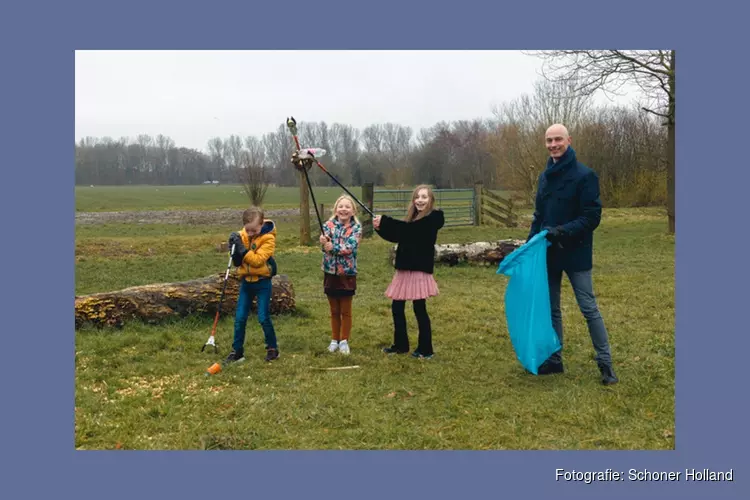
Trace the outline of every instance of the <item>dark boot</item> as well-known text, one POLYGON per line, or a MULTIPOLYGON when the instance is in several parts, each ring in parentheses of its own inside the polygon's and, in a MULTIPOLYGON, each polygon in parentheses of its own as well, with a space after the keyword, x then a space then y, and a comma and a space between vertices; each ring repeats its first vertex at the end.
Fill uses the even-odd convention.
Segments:
POLYGON ((613 369, 611 365, 598 364, 601 375, 601 381, 603 385, 611 385, 615 384, 619 382, 619 380, 615 374, 613 369))
POLYGON ((397 348, 394 343, 392 346, 383 348, 382 351, 387 354, 404 354, 409 352, 407 348, 407 350, 402 350, 397 348))
POLYGON ((268 348, 266 351, 266 355, 264 359, 267 363, 268 362, 278 359, 279 355, 279 353, 278 349, 272 348, 268 348))
POLYGON ((564 373, 564 368, 562 360, 555 360, 547 359, 538 369, 538 375, 544 375, 560 373, 564 373))

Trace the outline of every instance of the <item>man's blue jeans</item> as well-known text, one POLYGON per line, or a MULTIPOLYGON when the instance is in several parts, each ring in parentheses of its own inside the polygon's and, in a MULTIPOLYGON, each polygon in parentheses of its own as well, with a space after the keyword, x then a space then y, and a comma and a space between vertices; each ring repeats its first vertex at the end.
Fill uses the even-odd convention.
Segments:
POLYGON ((266 348, 278 349, 275 331, 270 316, 270 301, 272 289, 272 284, 271 279, 261 279, 256 282, 248 282, 243 279, 241 283, 236 310, 234 329, 234 339, 232 347, 237 353, 244 353, 244 347, 246 331, 246 326, 252 303, 253 297, 257 296, 257 312, 258 320, 264 333, 266 348))
MULTIPOLYGON (((565 272, 572 286, 579 308, 587 322, 588 329, 596 355, 597 364, 611 366, 611 357, 607 331, 596 301, 593 288, 592 270, 587 271, 565 272)), ((548 270, 548 277, 553 327, 557 334, 561 345, 563 344, 563 330, 562 317, 560 305, 562 277, 563 270, 548 270)), ((550 357, 551 361, 558 363, 561 359, 561 349, 550 357)))

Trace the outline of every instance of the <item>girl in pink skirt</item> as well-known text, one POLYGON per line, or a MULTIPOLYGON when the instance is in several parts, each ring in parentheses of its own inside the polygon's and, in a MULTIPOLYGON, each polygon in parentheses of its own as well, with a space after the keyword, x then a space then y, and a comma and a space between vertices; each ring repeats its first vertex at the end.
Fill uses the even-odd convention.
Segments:
POLYGON ((405 222, 386 216, 375 216, 372 224, 380 236, 386 240, 397 244, 395 263, 396 272, 385 293, 386 297, 392 299, 392 311, 394 323, 394 341, 392 345, 383 349, 386 354, 400 354, 409 352, 409 341, 405 313, 405 301, 412 301, 419 331, 417 347, 411 356, 430 359, 433 355, 431 324, 426 308, 426 299, 439 293, 438 287, 433 275, 435 246, 438 231, 444 226, 444 216, 442 211, 434 208, 435 199, 431 188, 426 185, 419 185, 414 189, 405 222))

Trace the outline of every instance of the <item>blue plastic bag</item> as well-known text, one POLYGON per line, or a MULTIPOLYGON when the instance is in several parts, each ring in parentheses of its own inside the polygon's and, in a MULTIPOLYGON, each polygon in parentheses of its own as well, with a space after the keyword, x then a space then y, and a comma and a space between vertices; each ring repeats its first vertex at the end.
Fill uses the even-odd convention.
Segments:
POLYGON ((502 260, 496 274, 504 274, 510 278, 505 295, 505 305, 506 319, 511 341, 518 359, 525 369, 537 376, 539 366, 553 354, 561 349, 561 345, 552 325, 546 261, 547 248, 549 244, 545 238, 547 231, 543 230, 502 260))

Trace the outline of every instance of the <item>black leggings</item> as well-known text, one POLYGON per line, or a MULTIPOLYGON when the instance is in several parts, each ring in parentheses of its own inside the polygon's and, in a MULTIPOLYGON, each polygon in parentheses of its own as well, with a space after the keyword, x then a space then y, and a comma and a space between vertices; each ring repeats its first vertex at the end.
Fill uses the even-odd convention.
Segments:
MULTIPOLYGON (((413 301, 413 308, 418 324, 418 345, 416 350, 423 355, 432 355, 433 351, 431 329, 431 323, 426 308, 426 300, 422 299, 413 301)), ((405 301, 397 300, 392 301, 392 311, 394 323, 394 342, 393 347, 398 351, 405 352, 409 351, 409 339, 407 333, 407 325, 405 315, 405 301)))

